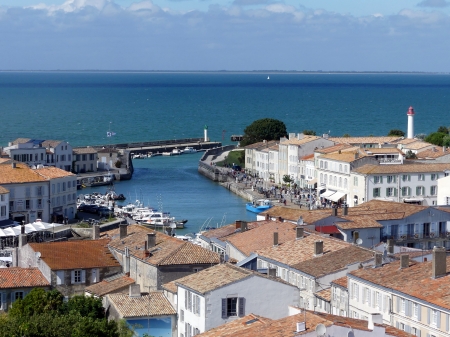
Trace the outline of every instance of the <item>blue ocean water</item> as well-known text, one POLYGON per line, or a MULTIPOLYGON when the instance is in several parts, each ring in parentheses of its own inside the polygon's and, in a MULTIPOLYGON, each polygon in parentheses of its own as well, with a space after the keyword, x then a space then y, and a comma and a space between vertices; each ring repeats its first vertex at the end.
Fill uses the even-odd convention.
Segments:
MULTIPOLYGON (((0 147, 19 136, 40 139, 64 139, 74 146, 108 144, 110 140, 118 143, 203 136, 203 126, 208 125, 209 139, 229 144, 231 134, 242 134, 245 127, 260 118, 274 118, 284 121, 289 132, 300 132, 305 129, 315 130, 319 134, 330 132, 331 136, 341 136, 346 133, 353 136, 374 135, 386 135, 390 129, 406 129, 406 112, 411 104, 415 109, 415 134, 432 132, 442 125, 449 126, 450 75, 408 74, 308 74, 270 73, 270 80, 263 73, 144 73, 0 72, 0 147), (105 136, 109 128, 117 134, 111 139, 105 136)), ((157 207, 161 199, 163 208, 179 218, 188 218, 189 231, 194 231, 212 216, 211 224, 221 223, 225 213, 227 224, 239 219, 251 219, 255 217, 243 211, 245 201, 196 173, 199 154, 167 158, 157 157, 135 162, 136 170, 131 181, 118 183, 115 189, 133 201, 138 199, 157 207)))

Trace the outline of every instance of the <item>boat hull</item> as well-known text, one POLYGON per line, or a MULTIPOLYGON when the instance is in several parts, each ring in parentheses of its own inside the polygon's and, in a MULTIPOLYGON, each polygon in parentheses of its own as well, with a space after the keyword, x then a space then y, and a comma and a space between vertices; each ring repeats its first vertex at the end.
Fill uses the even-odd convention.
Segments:
POLYGON ((272 207, 271 205, 266 205, 256 206, 252 204, 254 203, 247 203, 246 206, 246 210, 255 213, 260 213, 272 207))

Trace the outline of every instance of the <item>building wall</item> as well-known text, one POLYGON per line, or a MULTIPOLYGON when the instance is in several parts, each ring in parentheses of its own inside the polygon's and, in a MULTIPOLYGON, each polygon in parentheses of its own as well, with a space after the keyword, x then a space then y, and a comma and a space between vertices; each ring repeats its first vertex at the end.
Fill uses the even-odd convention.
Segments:
POLYGON ((349 311, 349 298, 348 289, 342 287, 332 283, 331 288, 331 314, 337 315, 339 316, 348 317, 349 311))
POLYGON ((50 180, 50 206, 51 214, 58 214, 62 215, 70 220, 74 218, 76 211, 76 203, 77 197, 76 193, 77 189, 76 184, 76 175, 60 178, 50 180))
POLYGON ((439 179, 438 180, 437 182, 438 184, 437 205, 450 205, 450 176, 446 176, 448 177, 443 177, 439 179))
POLYGON ((16 293, 22 293, 24 298, 32 289, 36 288, 41 288, 45 290, 50 290, 50 287, 33 287, 27 288, 20 287, 16 288, 0 289, 0 312, 6 312, 16 300, 16 293))
POLYGON ((235 259, 239 262, 248 257, 244 254, 234 246, 231 244, 227 242, 226 245, 227 249, 227 256, 228 254, 230 258, 234 258, 235 259))
POLYGON ((9 207, 9 202, 10 198, 9 197, 9 193, 3 193, 5 194, 0 194, 0 221, 6 220, 9 219, 9 212, 10 214, 9 207), (2 209, 4 213, 2 216, 2 209))

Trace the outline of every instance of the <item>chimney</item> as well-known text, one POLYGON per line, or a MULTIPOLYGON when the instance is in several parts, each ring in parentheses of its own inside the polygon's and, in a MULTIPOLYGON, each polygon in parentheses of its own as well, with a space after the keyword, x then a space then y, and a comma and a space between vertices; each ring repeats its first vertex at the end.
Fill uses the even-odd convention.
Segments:
POLYGON ((150 249, 155 247, 156 245, 156 233, 152 232, 154 233, 147 233, 147 248, 150 249))
POLYGON ((304 234, 304 228, 300 227, 296 227, 296 239, 299 240, 297 239, 302 239, 304 234))
POLYGON ((141 297, 140 286, 139 284, 131 284, 129 287, 129 297, 132 298, 137 298, 141 297))
POLYGON ((434 278, 438 278, 446 275, 446 249, 443 247, 436 247, 436 245, 433 249, 432 271, 432 277, 434 278))
POLYGON ((127 247, 125 247, 125 258, 124 269, 124 273, 129 273, 130 271, 130 259, 129 248, 127 247))
POLYGON ((337 208, 332 208, 332 216, 337 216, 338 215, 338 211, 337 208))
POLYGON ((296 325, 296 330, 297 334, 298 332, 302 332, 306 330, 306 322, 297 322, 296 325))
POLYGON ((359 158, 359 151, 356 151, 354 155, 354 158, 355 160, 359 158))
POLYGON ((127 226, 129 225, 125 224, 120 224, 119 227, 119 231, 120 239, 124 239, 127 235, 127 226))
POLYGON ((342 210, 342 214, 343 216, 347 216, 348 214, 348 206, 345 204, 342 210))
POLYGON ((354 231, 353 234, 353 243, 356 244, 356 243, 359 238, 359 231, 354 231))
POLYGON ((92 239, 94 240, 98 240, 100 237, 100 226, 98 225, 94 225, 93 228, 93 235, 92 239))
POLYGON ((278 232, 274 232, 273 235, 273 244, 274 246, 278 246, 278 232))
MULTIPOLYGON (((19 242, 18 244, 19 248, 20 248, 26 245, 27 243, 27 235, 23 233, 19 235, 19 242)), ((21 227, 24 228, 24 226, 21 227)))
POLYGON ((409 255, 405 254, 400 256, 400 269, 404 269, 409 267, 409 255))
POLYGON ((277 217, 277 221, 282 222, 283 222, 283 218, 280 216, 281 217, 277 217))
POLYGON ((21 226, 21 234, 25 234, 25 227, 23 223, 21 226))
POLYGON ((382 266, 382 257, 383 257, 382 253, 378 252, 376 252, 375 255, 375 267, 377 268, 382 266))
POLYGON ((248 229, 248 225, 246 221, 242 221, 241 226, 241 232, 246 232, 248 229))
POLYGON ((392 254, 394 253, 394 240, 392 239, 388 239, 387 242, 387 253, 392 254))
POLYGON ((265 216, 265 220, 267 221, 270 220, 270 215, 267 213, 265 216))
POLYGON ((274 268, 268 268, 268 276, 275 277, 276 277, 276 269, 274 268))
POLYGON ((16 168, 16 164, 14 161, 12 164, 12 168, 15 169, 16 168))
POLYGON ((314 254, 315 256, 319 256, 323 255, 323 241, 315 241, 314 244, 314 254))
POLYGON ((236 220, 235 223, 235 227, 236 229, 240 229, 241 227, 242 221, 238 220, 236 220))
POLYGON ((374 330, 375 326, 375 324, 383 324, 382 314, 369 314, 368 319, 368 329, 372 331, 374 330))

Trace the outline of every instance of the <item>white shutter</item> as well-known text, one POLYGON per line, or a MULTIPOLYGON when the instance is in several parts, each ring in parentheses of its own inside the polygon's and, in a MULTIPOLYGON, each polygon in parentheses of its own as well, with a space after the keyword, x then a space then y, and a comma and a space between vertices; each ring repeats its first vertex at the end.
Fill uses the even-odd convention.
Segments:
POLYGON ((81 270, 81 283, 84 283, 82 284, 86 283, 86 272, 85 270, 81 270))
POLYGON ((7 293, 5 292, 1 293, 0 294, 1 299, 0 306, 1 304, 1 309, 6 310, 7 308, 7 293))
POLYGON ((95 283, 99 282, 99 269, 97 268, 95 268, 91 270, 91 283, 95 283))
POLYGON ((64 284, 64 270, 59 270, 61 271, 56 271, 56 284, 59 285, 64 284))
POLYGON ((74 284, 75 282, 75 272, 73 269, 71 272, 71 283, 74 284))

